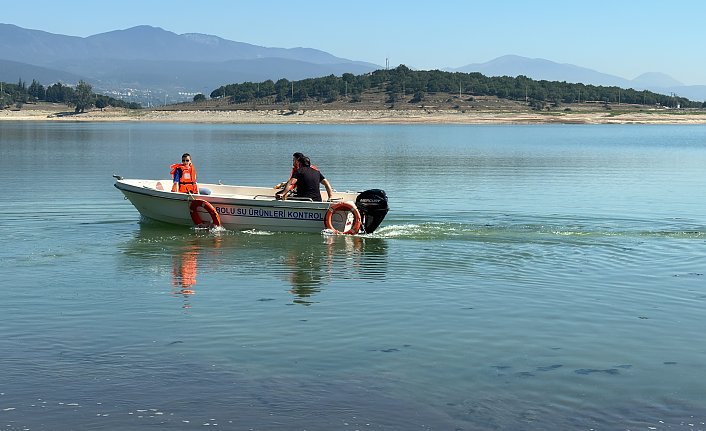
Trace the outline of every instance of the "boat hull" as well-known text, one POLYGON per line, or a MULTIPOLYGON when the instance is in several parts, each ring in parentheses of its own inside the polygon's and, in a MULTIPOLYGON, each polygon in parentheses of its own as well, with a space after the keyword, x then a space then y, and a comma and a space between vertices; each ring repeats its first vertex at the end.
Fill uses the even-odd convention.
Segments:
MULTIPOLYGON (((294 231, 299 232, 320 232, 326 228, 324 220, 330 204, 326 202, 288 200, 284 201, 275 199, 275 189, 260 187, 244 187, 215 184, 198 184, 201 190, 208 189, 210 194, 191 195, 164 190, 163 184, 171 187, 170 180, 132 180, 120 179, 114 184, 144 217, 166 223, 187 226, 194 226, 189 207, 194 199, 201 199, 212 205, 219 216, 222 226, 227 229, 240 230, 294 231)), ((336 192, 333 197, 334 201, 355 202, 356 192, 336 192)))

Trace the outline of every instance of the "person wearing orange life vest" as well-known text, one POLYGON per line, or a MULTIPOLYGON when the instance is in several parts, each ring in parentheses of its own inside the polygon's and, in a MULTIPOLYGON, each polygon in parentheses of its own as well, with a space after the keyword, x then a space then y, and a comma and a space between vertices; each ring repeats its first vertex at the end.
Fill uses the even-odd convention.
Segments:
POLYGON ((189 153, 184 153, 182 156, 182 164, 175 164, 171 165, 171 174, 173 177, 173 185, 171 191, 174 192, 198 194, 198 186, 196 180, 196 171, 191 161, 191 157, 189 153))

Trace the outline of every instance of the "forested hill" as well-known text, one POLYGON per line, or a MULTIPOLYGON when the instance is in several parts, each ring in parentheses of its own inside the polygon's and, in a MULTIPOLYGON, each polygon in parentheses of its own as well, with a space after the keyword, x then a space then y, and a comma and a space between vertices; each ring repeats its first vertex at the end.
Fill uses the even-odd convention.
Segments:
POLYGON ((0 81, 0 110, 12 107, 20 110, 24 104, 31 103, 44 102, 65 104, 76 108, 76 112, 82 112, 86 109, 94 106, 101 109, 109 106, 132 109, 142 109, 141 104, 120 100, 107 96, 94 93, 92 87, 83 81, 79 81, 78 86, 72 87, 59 82, 49 86, 45 87, 34 79, 28 87, 25 81, 20 80, 16 85, 0 81))
MULTIPOLYGON (((402 65, 394 69, 383 69, 360 75, 345 73, 341 76, 331 76, 291 81, 285 79, 225 85, 213 90, 210 95, 215 109, 292 109, 297 105, 305 108, 370 110, 395 108, 400 109, 442 107, 461 110, 476 107, 480 98, 504 99, 516 107, 523 106, 538 110, 558 108, 563 105, 598 103, 609 108, 613 104, 655 106, 670 108, 706 108, 706 103, 691 101, 687 98, 611 86, 599 86, 552 81, 534 80, 524 76, 512 77, 488 77, 476 72, 414 71, 402 65)), ((29 87, 21 79, 18 84, 0 83, 0 109, 40 101, 100 107, 111 106, 139 109, 141 105, 90 93, 85 103, 76 103, 77 95, 73 88, 59 83, 45 87, 34 79, 29 87)), ((205 95, 196 95, 194 101, 205 101, 205 95)), ((172 105, 175 109, 183 109, 183 105, 172 105)))
POLYGON ((524 101, 536 109, 567 104, 593 102, 608 104, 616 103, 687 108, 697 108, 706 107, 706 103, 691 101, 687 98, 622 88, 530 79, 524 76, 512 77, 488 77, 478 73, 445 72, 437 70, 429 71, 416 71, 401 65, 395 69, 379 70, 362 75, 344 74, 340 77, 332 76, 292 81, 281 79, 276 82, 269 80, 258 83, 248 82, 221 86, 210 93, 211 98, 226 98, 233 104, 251 103, 264 104, 299 103, 330 103, 345 100, 354 104, 363 100, 364 95, 373 92, 379 94, 384 98, 380 102, 389 106, 401 101, 422 105, 429 96, 443 93, 460 97, 489 96, 516 101, 524 101))

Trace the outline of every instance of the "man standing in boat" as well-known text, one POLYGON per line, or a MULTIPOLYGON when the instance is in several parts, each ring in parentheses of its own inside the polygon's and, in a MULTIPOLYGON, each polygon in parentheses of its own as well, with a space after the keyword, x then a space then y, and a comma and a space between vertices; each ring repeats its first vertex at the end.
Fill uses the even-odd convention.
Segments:
POLYGON ((182 164, 175 164, 171 165, 171 174, 173 177, 173 185, 171 191, 174 192, 198 194, 198 187, 196 181, 196 170, 192 163, 190 154, 185 152, 182 156, 182 164))
POLYGON ((322 201, 320 189, 320 184, 323 184, 326 189, 328 196, 328 200, 332 199, 333 191, 331 185, 319 170, 312 167, 308 157, 302 156, 297 161, 298 167, 287 182, 283 189, 276 193, 275 196, 278 199, 286 200, 289 191, 296 188, 294 197, 301 198, 309 198, 314 201, 322 201))

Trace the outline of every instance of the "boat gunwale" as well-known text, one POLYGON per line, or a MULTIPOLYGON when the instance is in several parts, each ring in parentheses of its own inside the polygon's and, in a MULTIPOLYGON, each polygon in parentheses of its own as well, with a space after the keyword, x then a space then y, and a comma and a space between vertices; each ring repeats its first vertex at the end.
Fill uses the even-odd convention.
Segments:
POLYGON ((122 192, 127 192, 145 196, 176 201, 186 201, 197 199, 201 199, 207 201, 212 204, 223 205, 236 205, 256 207, 262 207, 282 209, 291 209, 328 210, 331 204, 344 201, 346 199, 335 199, 331 201, 326 201, 278 200, 274 198, 265 200, 260 200, 256 199, 257 194, 251 198, 229 197, 222 195, 194 195, 155 189, 144 186, 140 186, 123 182, 125 180, 117 180, 113 186, 122 192))

